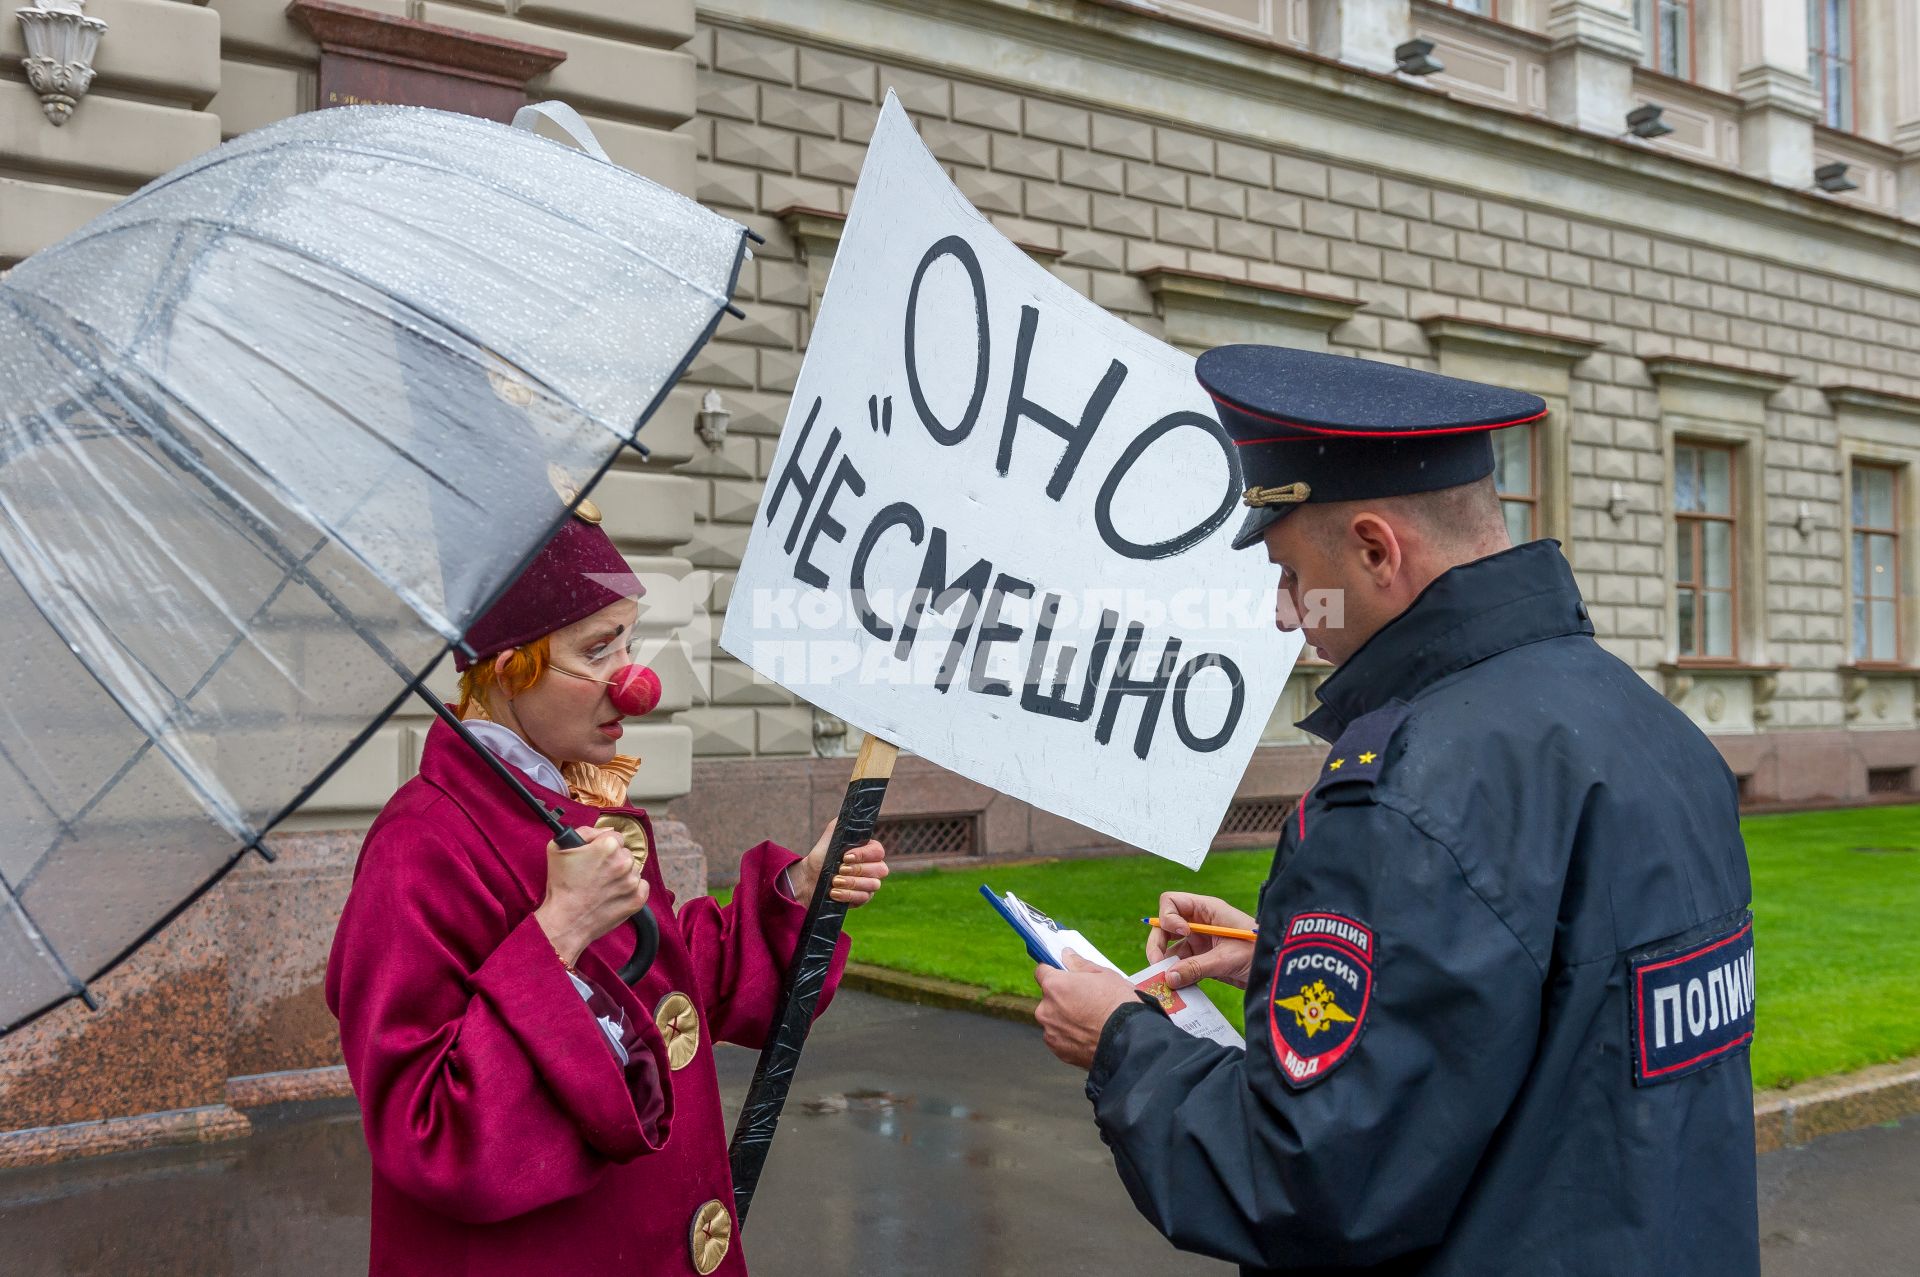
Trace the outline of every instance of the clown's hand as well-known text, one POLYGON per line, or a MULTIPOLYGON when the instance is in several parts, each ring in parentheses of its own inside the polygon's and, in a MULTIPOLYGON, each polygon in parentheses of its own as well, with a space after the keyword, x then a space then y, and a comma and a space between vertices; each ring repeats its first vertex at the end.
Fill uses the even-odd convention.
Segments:
MULTIPOLYGON (((830 886, 829 897, 852 908, 867 904, 877 894, 889 873, 884 846, 878 841, 871 839, 846 851, 830 886)), ((809 901, 823 867, 837 823, 837 819, 828 823, 808 855, 793 864, 787 871, 789 886, 795 899, 803 903, 809 901)))
POLYGON ((544 898, 534 915, 562 960, 571 968, 588 944, 618 928, 645 905, 651 888, 642 876, 640 863, 614 830, 585 826, 575 831, 585 842, 579 848, 560 848, 553 841, 547 844, 547 879, 544 898))

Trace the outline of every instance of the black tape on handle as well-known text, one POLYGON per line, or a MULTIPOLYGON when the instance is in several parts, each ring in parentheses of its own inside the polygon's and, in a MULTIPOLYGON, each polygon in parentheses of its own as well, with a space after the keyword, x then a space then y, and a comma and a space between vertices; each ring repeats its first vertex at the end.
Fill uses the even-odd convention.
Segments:
POLYGON ((889 779, 885 776, 852 780, 846 791, 836 827, 808 907, 801 941, 785 975, 770 1037, 762 1052, 729 1147, 737 1223, 743 1226, 831 966, 848 906, 829 897, 846 851, 871 839, 889 779))

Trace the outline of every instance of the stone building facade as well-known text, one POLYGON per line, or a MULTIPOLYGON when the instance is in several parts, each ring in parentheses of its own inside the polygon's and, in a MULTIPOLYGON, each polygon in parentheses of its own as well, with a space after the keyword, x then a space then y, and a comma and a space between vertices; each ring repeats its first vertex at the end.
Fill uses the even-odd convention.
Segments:
MULTIPOLYGON (((723 882, 733 854, 763 836, 802 840, 836 809, 858 732, 756 679, 713 645, 879 104, 892 88, 966 196, 1039 262, 1097 303, 1183 348, 1257 340, 1360 355, 1518 386, 1545 396, 1551 416, 1503 448, 1501 477, 1515 531, 1562 541, 1604 642, 1713 735, 1754 803, 1854 801, 1911 793, 1920 750, 1915 697, 1920 625, 1920 4, 1888 0, 707 0, 359 0, 450 64, 529 67, 524 92, 573 102, 616 159, 745 222, 768 240, 743 278, 740 306, 648 431, 651 459, 625 459, 596 495, 617 540, 657 583, 646 618, 668 692, 662 711, 627 737, 646 759, 634 792, 686 822, 723 882), (1671 133, 1635 137, 1627 115, 1650 105, 1671 133)), ((300 1084, 258 1080, 334 1058, 316 982, 356 840, 324 831, 362 827, 416 760, 425 722, 405 715, 388 725, 286 829, 287 854, 213 894, 107 984, 105 1012, 50 1015, 0 1068, 0 1126, 35 1126, 169 1108, 174 1133, 232 1130, 237 1106, 300 1084), (78 1058, 169 1061, 180 1067, 72 1070, 78 1058)), ((231 135, 325 103, 327 0, 86 0, 106 24, 91 89, 57 128, 21 71, 21 25, 0 15, 0 267, 52 241, 140 184, 231 135)), ((889 838, 909 854, 1024 854, 1098 849, 1091 832, 905 758, 888 799, 889 838)), ((1319 767, 1320 748, 1293 728, 1326 669, 1305 664, 1291 681, 1222 835, 1261 841, 1319 767)))
MULTIPOLYGON (((741 552, 878 103, 895 90, 962 191, 1012 239, 1095 302, 1186 349, 1255 340, 1343 352, 1523 387, 1548 399, 1550 419, 1503 447, 1501 481, 1515 533, 1562 540, 1603 641, 1714 736, 1753 803, 1851 801, 1911 791, 1920 745, 1915 718, 1915 462, 1920 459, 1920 72, 1920 11, 1866 0, 1659 0, 1660 19, 1621 0, 1384 0, 1103 3, 727 0, 700 11, 697 141, 699 198, 765 233, 742 324, 723 331, 692 372, 731 409, 729 438, 698 465, 707 489, 687 558, 712 575, 716 609, 741 552), (1854 33, 1841 65, 1809 48, 1810 20, 1854 33), (1438 74, 1397 74, 1395 51, 1412 38, 1429 42, 1438 74), (1672 132, 1649 140, 1630 134, 1627 113, 1651 103, 1672 132), (1854 189, 1816 190, 1816 169, 1839 162, 1854 189)), ((714 651, 701 702, 678 718, 693 729, 696 786, 676 808, 709 847, 730 847, 771 812, 829 813, 851 734, 714 651)), ((902 848, 1062 852, 1094 841, 1086 832, 929 770, 895 786, 888 809, 902 848)), ((1294 728, 1324 670, 1305 665, 1292 681, 1226 825, 1227 838, 1261 840, 1319 765, 1320 749, 1294 728)))

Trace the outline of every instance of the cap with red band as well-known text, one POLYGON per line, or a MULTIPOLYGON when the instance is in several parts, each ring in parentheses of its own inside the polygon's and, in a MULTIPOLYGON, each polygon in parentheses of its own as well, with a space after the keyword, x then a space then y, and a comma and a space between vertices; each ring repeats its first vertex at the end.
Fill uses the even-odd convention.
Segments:
POLYGON ((1209 350, 1197 360, 1196 377, 1213 398, 1222 425, 1234 443, 1248 516, 1232 542, 1237 550, 1260 542, 1267 528, 1301 504, 1372 499, 1445 489, 1483 479, 1495 469, 1490 431, 1541 419, 1547 411, 1545 401, 1534 395, 1359 358, 1259 345, 1232 345, 1209 350))
POLYGON ((455 663, 459 670, 573 624, 618 601, 644 595, 645 589, 615 545, 598 523, 577 515, 570 517, 498 601, 467 631, 466 640, 475 653, 472 661, 456 650, 455 663))

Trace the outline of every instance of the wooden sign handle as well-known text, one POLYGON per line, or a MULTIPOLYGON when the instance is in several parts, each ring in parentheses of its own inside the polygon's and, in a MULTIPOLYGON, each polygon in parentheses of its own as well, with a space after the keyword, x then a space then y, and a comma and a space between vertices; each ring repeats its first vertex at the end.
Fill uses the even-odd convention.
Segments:
POLYGON ((737 1223, 743 1226, 827 977, 848 906, 829 897, 846 851, 871 839, 898 752, 895 744, 868 734, 860 749, 794 954, 788 964, 769 1039, 763 1049, 729 1147, 737 1223))

